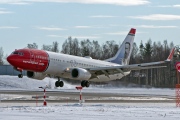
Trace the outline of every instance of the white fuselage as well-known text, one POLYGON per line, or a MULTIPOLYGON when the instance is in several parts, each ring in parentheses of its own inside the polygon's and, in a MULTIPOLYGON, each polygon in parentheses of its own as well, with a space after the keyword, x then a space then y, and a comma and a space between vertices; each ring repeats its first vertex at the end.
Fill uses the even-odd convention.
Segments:
MULTIPOLYGON (((119 66, 121 65, 109 62, 98 60, 82 57, 75 56, 71 55, 64 54, 51 52, 47 52, 49 56, 49 65, 46 71, 44 71, 44 74, 48 74, 61 77, 61 78, 65 78, 74 79, 71 76, 71 74, 69 72, 65 73, 65 70, 71 68, 93 68, 102 67, 115 66, 119 66)), ((122 77, 127 75, 131 72, 130 71, 128 72, 124 72, 124 75, 120 73, 111 75, 108 77, 104 75, 99 75, 98 78, 94 78, 89 80, 89 81, 93 81, 97 82, 106 81, 114 80, 122 78, 122 77)))

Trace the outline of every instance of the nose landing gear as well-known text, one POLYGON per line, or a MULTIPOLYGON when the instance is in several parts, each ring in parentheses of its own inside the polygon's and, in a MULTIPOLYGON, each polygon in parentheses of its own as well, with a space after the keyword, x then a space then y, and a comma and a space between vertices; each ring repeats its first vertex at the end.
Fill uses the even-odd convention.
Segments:
POLYGON ((23 69, 16 67, 13 68, 21 73, 19 74, 18 75, 19 78, 23 78, 23 73, 22 75, 23 69))
POLYGON ((21 73, 22 74, 18 74, 19 79, 20 78, 23 78, 23 74, 21 73))

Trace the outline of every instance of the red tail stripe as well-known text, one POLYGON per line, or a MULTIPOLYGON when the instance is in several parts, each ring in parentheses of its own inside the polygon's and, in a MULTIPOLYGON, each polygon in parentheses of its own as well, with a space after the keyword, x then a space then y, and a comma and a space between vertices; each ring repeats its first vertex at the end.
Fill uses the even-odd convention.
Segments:
POLYGON ((168 57, 169 60, 171 60, 173 56, 175 48, 173 48, 169 56, 168 57))
POLYGON ((136 29, 132 28, 131 29, 129 32, 129 34, 135 34, 136 33, 136 29))

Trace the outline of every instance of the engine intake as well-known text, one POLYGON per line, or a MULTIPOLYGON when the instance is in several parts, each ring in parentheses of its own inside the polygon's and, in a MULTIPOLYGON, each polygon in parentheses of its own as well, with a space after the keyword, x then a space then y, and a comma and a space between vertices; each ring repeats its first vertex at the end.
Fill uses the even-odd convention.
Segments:
POLYGON ((30 78, 38 80, 42 80, 47 76, 43 74, 38 72, 27 71, 27 77, 30 78))
POLYGON ((72 78, 80 80, 89 80, 91 77, 91 73, 85 69, 81 68, 75 68, 71 70, 71 74, 72 78))

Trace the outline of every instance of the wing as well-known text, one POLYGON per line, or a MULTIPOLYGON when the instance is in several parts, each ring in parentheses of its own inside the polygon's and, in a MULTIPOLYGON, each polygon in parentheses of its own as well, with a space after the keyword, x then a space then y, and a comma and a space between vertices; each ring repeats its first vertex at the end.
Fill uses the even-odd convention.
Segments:
POLYGON ((170 61, 171 61, 172 58, 174 53, 174 48, 173 48, 170 54, 167 59, 168 60, 156 62, 145 63, 137 64, 127 65, 115 66, 105 67, 91 68, 87 68, 87 69, 92 75, 91 79, 92 78, 97 78, 98 74, 99 75, 105 74, 108 78, 109 76, 110 75, 120 73, 124 75, 125 75, 124 72, 127 72, 133 70, 151 69, 154 68, 162 68, 167 66, 154 66, 156 65, 166 63, 170 61))
MULTIPOLYGON (((162 68, 167 66, 143 66, 146 64, 135 64, 133 65, 117 66, 107 67, 91 68, 87 69, 92 75, 91 79, 92 78, 97 78, 98 74, 99 75, 105 74, 108 78, 109 76, 110 75, 120 73, 123 75, 125 75, 124 72, 127 72, 133 70, 138 70, 147 69, 158 68, 162 68)), ((155 65, 157 63, 156 61, 155 65)), ((160 62, 159 64, 161 64, 160 62)))

